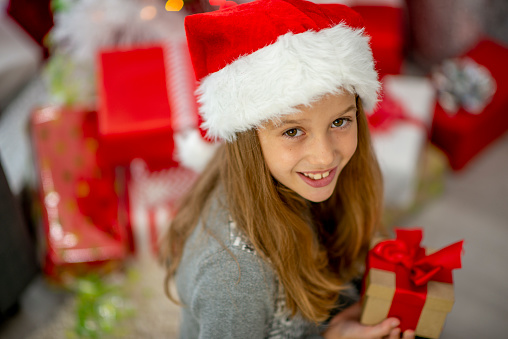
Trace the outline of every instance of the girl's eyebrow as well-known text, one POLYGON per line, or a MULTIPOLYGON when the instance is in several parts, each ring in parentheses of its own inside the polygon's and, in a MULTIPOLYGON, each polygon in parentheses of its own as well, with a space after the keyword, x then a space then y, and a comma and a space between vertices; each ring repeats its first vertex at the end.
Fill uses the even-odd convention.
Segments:
MULTIPOLYGON (((286 119, 282 118, 278 119, 278 121, 274 122, 273 127, 276 128, 280 128, 286 126, 284 125, 293 124, 300 124, 306 121, 308 121, 308 119, 286 119)), ((347 113, 352 110, 356 110, 356 105, 352 104, 344 110, 338 114, 341 116, 347 113)))
POLYGON ((278 127, 281 127, 288 124, 300 124, 309 120, 310 119, 302 119, 298 120, 292 119, 285 120, 284 118, 281 118, 279 122, 275 125, 278 127))
POLYGON ((352 110, 356 110, 357 109, 356 104, 353 104, 351 105, 339 114, 342 115, 344 115, 345 114, 352 110))
POLYGON ((273 121, 270 125, 269 129, 274 130, 278 129, 283 128, 287 125, 299 125, 309 120, 310 119, 284 119, 283 117, 273 121))

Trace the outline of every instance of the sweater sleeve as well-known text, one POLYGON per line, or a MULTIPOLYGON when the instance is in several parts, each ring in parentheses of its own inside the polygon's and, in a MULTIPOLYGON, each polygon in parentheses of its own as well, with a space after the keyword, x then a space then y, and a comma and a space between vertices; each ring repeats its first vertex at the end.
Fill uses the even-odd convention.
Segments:
POLYGON ((189 311, 199 324, 199 338, 213 339, 242 338, 249 339, 264 338, 269 324, 269 320, 273 315, 274 291, 273 277, 269 274, 261 260, 257 255, 232 249, 232 253, 235 258, 225 250, 216 253, 209 257, 201 263, 194 280, 193 289, 190 300, 189 311))

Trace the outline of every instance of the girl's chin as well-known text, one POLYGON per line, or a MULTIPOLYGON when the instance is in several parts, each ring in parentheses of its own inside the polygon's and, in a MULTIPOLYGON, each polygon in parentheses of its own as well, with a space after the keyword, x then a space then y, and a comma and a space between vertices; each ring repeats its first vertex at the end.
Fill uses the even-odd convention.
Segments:
POLYGON ((305 192, 299 193, 300 196, 309 201, 314 203, 318 203, 323 202, 329 199, 332 195, 334 190, 331 190, 327 192, 324 192, 326 190, 323 190, 323 192, 310 192, 305 192))

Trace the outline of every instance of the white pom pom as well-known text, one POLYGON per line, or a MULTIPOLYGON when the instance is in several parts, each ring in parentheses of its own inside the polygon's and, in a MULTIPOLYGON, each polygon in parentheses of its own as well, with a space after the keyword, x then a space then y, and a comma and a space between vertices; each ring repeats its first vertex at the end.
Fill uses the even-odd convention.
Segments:
POLYGON ((175 135, 176 149, 176 156, 179 160, 181 164, 199 173, 201 173, 204 169, 215 153, 220 143, 211 143, 204 140, 197 128, 179 133, 175 135))

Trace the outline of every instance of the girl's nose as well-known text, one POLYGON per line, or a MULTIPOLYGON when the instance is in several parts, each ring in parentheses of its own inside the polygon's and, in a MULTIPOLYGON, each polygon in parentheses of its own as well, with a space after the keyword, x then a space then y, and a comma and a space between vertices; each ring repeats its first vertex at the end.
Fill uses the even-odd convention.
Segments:
POLYGON ((331 135, 327 134, 323 134, 314 137, 310 142, 309 149, 308 148, 309 162, 312 164, 323 168, 321 169, 326 169, 333 165, 335 158, 335 152, 333 140, 331 135))

